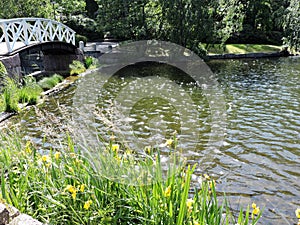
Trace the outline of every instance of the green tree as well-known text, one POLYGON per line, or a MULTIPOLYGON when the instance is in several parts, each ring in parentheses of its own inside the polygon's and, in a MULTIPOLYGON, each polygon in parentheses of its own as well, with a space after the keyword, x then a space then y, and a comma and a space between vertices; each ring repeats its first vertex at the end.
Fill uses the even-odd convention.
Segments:
POLYGON ((74 15, 84 14, 85 13, 85 9, 86 3, 84 0, 55 0, 54 6, 57 14, 59 15, 60 19, 68 18, 74 15))
POLYGON ((233 32, 237 32, 241 27, 242 17, 241 10, 244 6, 237 0, 204 0, 200 1, 184 0, 174 0, 172 1, 166 0, 97 0, 99 7, 99 13, 97 19, 100 31, 109 32, 115 37, 121 39, 129 39, 133 40, 148 39, 159 39, 173 42, 188 48, 200 54, 202 52, 201 47, 201 42, 217 43, 222 43, 226 41, 233 32))
POLYGON ((132 39, 136 40, 146 36, 147 31, 146 14, 146 6, 149 1, 147 0, 97 0, 99 7, 97 19, 98 27, 99 31, 108 32, 115 37, 121 39, 132 39))
POLYGON ((241 32, 230 39, 231 42, 248 43, 264 43, 281 44, 283 35, 283 23, 284 21, 286 8, 289 6, 289 0, 239 0, 244 5, 244 9, 242 13, 244 14, 243 28, 241 32))
POLYGON ((289 45, 290 47, 295 49, 297 52, 300 48, 300 4, 299 0, 291 0, 290 5, 287 9, 287 13, 284 24, 284 28, 286 33, 285 44, 289 45))
POLYGON ((50 0, 1 0, 0 3, 0 18, 9 19, 9 18, 30 17, 40 17, 47 18, 51 17, 51 15, 53 11, 52 6, 50 2, 50 0))
POLYGON ((88 17, 94 19, 95 19, 98 8, 98 5, 96 1, 94 0, 86 0, 85 8, 87 12, 88 17))

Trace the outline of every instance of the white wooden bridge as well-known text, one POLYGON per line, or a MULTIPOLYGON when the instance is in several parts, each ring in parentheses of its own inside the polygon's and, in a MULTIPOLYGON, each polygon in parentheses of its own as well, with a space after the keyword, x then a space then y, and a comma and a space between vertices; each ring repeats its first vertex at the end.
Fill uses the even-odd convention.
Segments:
POLYGON ((6 55, 10 54, 19 49, 30 45, 48 42, 64 42, 69 43, 75 45, 75 31, 63 24, 59 22, 53 20, 41 18, 16 18, 12 19, 0 19, 0 55, 6 55))

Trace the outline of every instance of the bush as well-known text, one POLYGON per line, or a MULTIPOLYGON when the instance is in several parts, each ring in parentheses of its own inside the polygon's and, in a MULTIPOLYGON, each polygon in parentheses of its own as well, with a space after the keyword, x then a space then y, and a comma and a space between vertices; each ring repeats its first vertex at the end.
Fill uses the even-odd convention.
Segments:
POLYGON ((79 46, 79 42, 82 41, 83 41, 85 45, 87 42, 87 37, 86 37, 82 35, 76 34, 75 36, 75 40, 76 46, 79 46))
POLYGON ((77 60, 73 60, 72 64, 69 65, 70 71, 70 75, 77 75, 86 71, 85 65, 81 62, 77 60))
POLYGON ((98 40, 103 38, 103 36, 102 32, 98 32, 97 29, 97 23, 93 19, 83 16, 85 15, 79 14, 81 15, 75 15, 68 17, 66 21, 64 21, 64 25, 65 24, 77 32, 78 36, 84 35, 84 36, 86 39, 86 41, 82 40, 82 41, 86 42, 88 38, 88 40, 98 40))
POLYGON ((85 58, 85 60, 84 64, 86 69, 93 69, 98 67, 99 66, 99 62, 96 58, 89 56, 85 58))

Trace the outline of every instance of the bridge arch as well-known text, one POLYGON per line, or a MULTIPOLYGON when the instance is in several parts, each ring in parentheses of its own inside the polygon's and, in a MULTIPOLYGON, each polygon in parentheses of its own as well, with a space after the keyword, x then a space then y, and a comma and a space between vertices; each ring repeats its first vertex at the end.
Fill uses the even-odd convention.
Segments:
POLYGON ((3 55, 3 53, 9 54, 15 51, 16 49, 33 44, 47 42, 52 42, 57 41, 69 43, 75 45, 75 34, 76 32, 67 26, 59 22, 50 19, 38 18, 16 18, 12 19, 0 19, 0 27, 2 31, 2 34, 0 38, 0 43, 5 41, 5 46, 1 46, 3 50, 2 50, 1 54, 3 55))
POLYGON ((78 60, 83 61, 83 54, 77 47, 72 44, 70 44, 63 42, 46 42, 38 44, 27 46, 19 50, 15 51, 19 57, 21 66, 22 74, 29 74, 38 71, 42 71, 48 73, 54 73, 67 74, 69 71, 69 64, 74 60, 78 60))
POLYGON ((0 19, 0 59, 5 65, 10 74, 15 75, 22 75, 31 73, 37 71, 66 73, 69 69, 69 64, 74 60, 83 60, 83 54, 75 45, 75 31, 61 23, 53 20, 41 18, 17 18, 13 19, 0 19))

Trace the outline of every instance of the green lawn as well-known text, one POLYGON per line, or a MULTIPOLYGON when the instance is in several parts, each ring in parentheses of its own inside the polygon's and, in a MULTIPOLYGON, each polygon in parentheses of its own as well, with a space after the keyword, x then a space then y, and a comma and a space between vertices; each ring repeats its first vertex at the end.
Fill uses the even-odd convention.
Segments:
POLYGON ((277 52, 281 50, 283 46, 269 45, 249 44, 228 44, 223 47, 220 45, 215 45, 211 46, 206 50, 208 50, 208 54, 239 54, 254 53, 258 53, 265 52, 263 53, 277 52))

